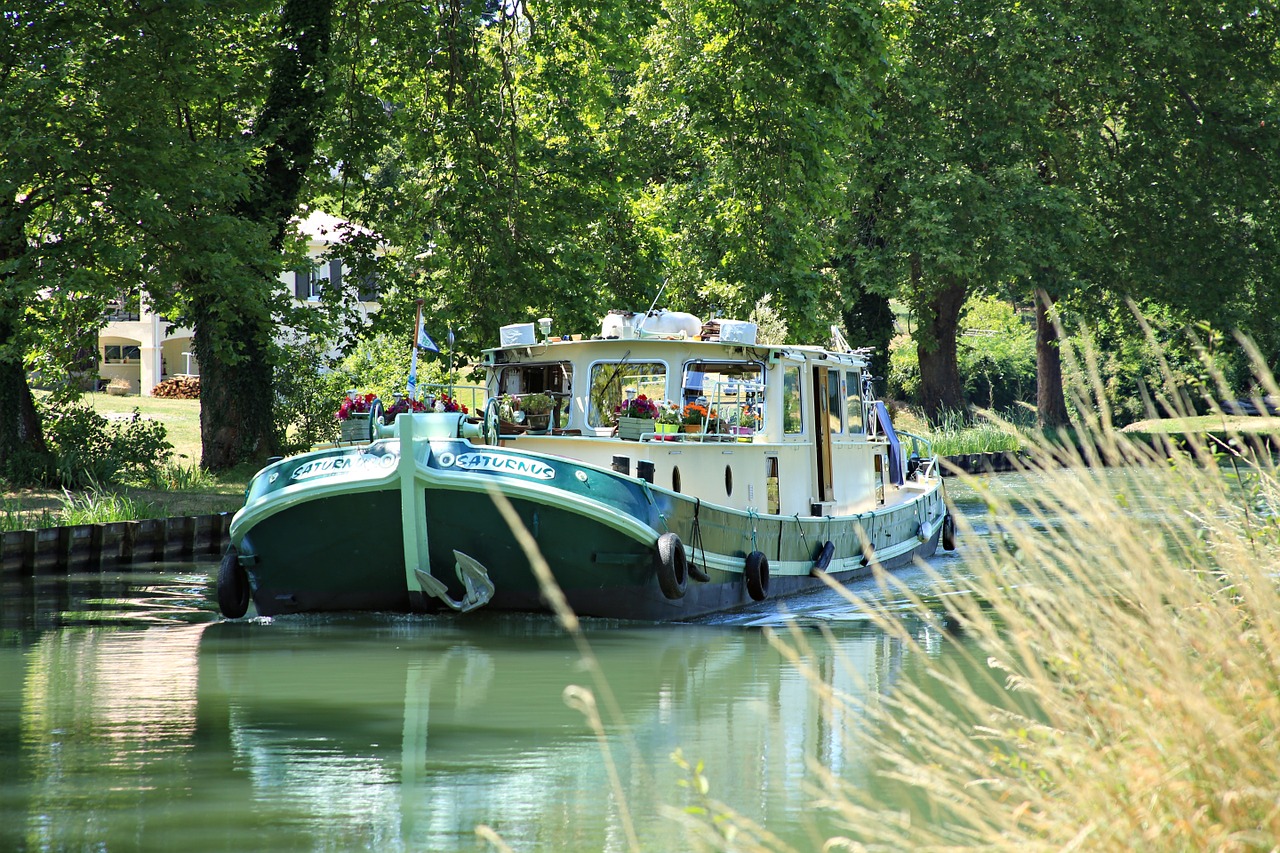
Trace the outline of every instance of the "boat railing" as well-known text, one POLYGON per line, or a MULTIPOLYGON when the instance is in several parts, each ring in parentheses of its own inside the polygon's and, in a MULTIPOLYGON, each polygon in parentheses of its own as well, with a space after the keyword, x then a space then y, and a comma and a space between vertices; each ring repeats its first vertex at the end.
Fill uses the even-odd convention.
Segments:
POLYGON ((897 431, 897 435, 905 453, 909 473, 918 472, 920 479, 927 479, 933 474, 937 464, 937 458, 934 453, 931 440, 927 438, 903 431, 897 431))

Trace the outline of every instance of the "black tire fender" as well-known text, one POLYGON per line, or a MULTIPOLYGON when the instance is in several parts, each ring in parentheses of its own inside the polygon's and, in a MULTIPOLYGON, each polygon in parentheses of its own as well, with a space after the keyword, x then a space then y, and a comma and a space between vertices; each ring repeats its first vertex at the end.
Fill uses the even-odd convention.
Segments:
POLYGON ((956 547, 956 540, 955 523, 951 514, 947 513, 944 517, 942 525, 942 532, 941 537, 943 548, 948 551, 954 551, 956 547))
POLYGON ((217 577, 217 596, 220 610, 225 618, 234 619, 242 617, 247 611, 251 595, 251 590, 247 571, 240 563, 237 549, 233 544, 228 549, 221 562, 217 577))
POLYGON ((688 561, 683 543, 675 533, 667 532, 658 537, 656 544, 654 567, 662 593, 669 599, 678 599, 684 597, 688 576, 688 561))
POLYGON ((762 601, 767 597, 769 589, 769 564, 766 555, 759 551, 754 551, 747 555, 744 570, 744 578, 748 594, 754 601, 762 601))

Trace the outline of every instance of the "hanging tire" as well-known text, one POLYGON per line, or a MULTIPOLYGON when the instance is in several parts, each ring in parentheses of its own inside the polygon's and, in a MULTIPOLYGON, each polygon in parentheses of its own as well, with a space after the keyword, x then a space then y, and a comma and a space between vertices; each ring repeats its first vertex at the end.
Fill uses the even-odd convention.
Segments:
POLYGON ((251 592, 247 572, 240 564, 238 550, 232 545, 223 558, 217 576, 217 596, 220 610, 226 618, 235 619, 244 616, 247 611, 251 592))
POLYGON ((654 567, 661 590, 668 599, 678 599, 683 597, 686 589, 688 573, 688 562, 683 544, 675 533, 668 532, 661 535, 657 540, 654 567))
POLYGON ((955 523, 951 514, 947 513, 944 517, 942 527, 942 534, 941 536, 943 548, 948 551, 954 551, 956 546, 955 537, 955 523))
POLYGON ((769 589, 769 565, 767 557, 761 551, 753 551, 747 556, 744 571, 744 578, 748 594, 754 601, 762 601, 767 597, 769 589))

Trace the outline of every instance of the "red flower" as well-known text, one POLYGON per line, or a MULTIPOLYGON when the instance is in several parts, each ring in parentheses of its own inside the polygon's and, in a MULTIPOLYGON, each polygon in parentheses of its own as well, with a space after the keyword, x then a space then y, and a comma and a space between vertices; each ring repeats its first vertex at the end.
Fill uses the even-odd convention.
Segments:
POLYGON ((615 416, 620 417, 630 417, 650 419, 657 419, 659 412, 659 408, 656 402, 641 394, 629 402, 625 401, 615 408, 615 416))
POLYGON ((337 420, 346 420, 353 414, 368 413, 373 402, 376 398, 376 394, 370 393, 363 395, 356 395, 354 398, 350 397, 344 398, 336 415, 337 420))

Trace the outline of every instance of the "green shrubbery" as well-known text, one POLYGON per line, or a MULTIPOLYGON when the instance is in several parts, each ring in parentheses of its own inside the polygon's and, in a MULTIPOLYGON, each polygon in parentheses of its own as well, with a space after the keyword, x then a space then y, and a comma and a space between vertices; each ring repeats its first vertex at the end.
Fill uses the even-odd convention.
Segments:
POLYGON ((137 480, 147 481, 167 461, 172 451, 164 424, 145 418, 135 409, 132 417, 124 420, 109 420, 86 405, 73 403, 42 404, 42 420, 45 440, 50 452, 49 467, 31 472, 31 479, 40 479, 69 488, 77 488, 89 485, 106 486, 137 480))
MULTIPOLYGON (((276 408, 280 446, 285 453, 301 452, 320 442, 335 440, 339 434, 339 424, 334 415, 347 389, 376 394, 389 407, 394 393, 405 391, 411 358, 409 343, 401 337, 380 333, 359 341, 351 353, 335 364, 314 343, 286 347, 274 380, 277 392, 276 408)), ((437 360, 419 357, 418 382, 421 387, 448 384, 447 372, 437 360)))

